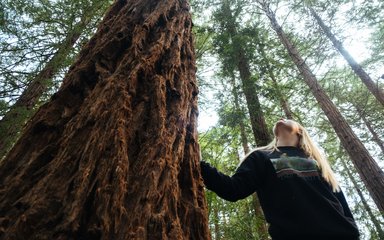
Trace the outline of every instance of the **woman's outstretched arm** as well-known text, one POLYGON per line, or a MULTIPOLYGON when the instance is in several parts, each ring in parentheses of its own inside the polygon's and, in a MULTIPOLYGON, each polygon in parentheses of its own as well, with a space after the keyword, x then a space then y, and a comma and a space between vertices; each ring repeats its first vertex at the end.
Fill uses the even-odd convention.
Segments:
POLYGON ((203 177, 206 188, 216 193, 220 197, 226 200, 233 202, 247 197, 253 193, 260 186, 262 177, 264 176, 260 176, 259 172, 265 172, 263 171, 256 171, 256 161, 260 160, 256 158, 256 154, 251 153, 240 165, 236 170, 236 172, 231 176, 226 175, 219 171, 208 163, 202 160, 200 162, 202 177, 203 177))

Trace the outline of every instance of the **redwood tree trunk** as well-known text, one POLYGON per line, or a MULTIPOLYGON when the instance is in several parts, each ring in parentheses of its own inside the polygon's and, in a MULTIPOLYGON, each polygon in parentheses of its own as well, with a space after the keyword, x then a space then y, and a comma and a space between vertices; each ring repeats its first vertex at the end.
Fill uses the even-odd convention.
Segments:
POLYGON ((384 107, 384 92, 371 78, 364 69, 360 66, 343 46, 342 44, 335 36, 331 31, 329 27, 325 25, 325 24, 318 14, 311 8, 309 8, 312 15, 316 20, 318 24, 326 35, 330 40, 334 46, 344 58, 348 63, 355 73, 361 80, 365 84, 368 89, 384 107))
POLYGON ((195 56, 193 45, 192 25, 188 2, 183 0, 151 1, 118 0, 110 8, 95 34, 81 52, 77 60, 71 67, 58 91, 34 115, 28 122, 22 135, 0 165, 0 239, 210 239, 203 181, 199 169, 199 146, 197 140, 197 94, 195 56))
POLYGON ((276 32, 279 38, 287 50, 290 56, 302 75, 304 80, 314 95, 317 101, 332 125, 343 146, 346 150, 354 164, 361 178, 377 206, 380 211, 384 213, 384 173, 355 134, 347 122, 320 85, 319 84, 316 78, 307 65, 295 46, 291 42, 286 35, 277 21, 274 13, 264 1, 261 5, 271 22, 272 27, 276 32))
MULTIPOLYGON (((234 18, 230 8, 230 1, 224 0, 222 5, 224 13, 226 12, 229 20, 226 24, 228 32, 232 40, 232 45, 235 50, 236 55, 235 57, 238 70, 240 74, 240 79, 242 84, 242 88, 246 101, 246 103, 250 117, 251 126, 255 141, 257 146, 263 146, 268 144, 272 140, 270 135, 268 129, 257 93, 258 92, 252 79, 251 76, 249 60, 246 55, 245 50, 242 46, 242 44, 236 41, 237 30, 235 24, 234 18)), ((264 215, 258 198, 257 193, 253 193, 252 198, 258 233, 261 239, 267 239, 269 235, 264 215)), ((244 147, 244 151, 247 151, 248 147, 244 147)), ((235 98, 239 99, 235 92, 235 98)), ((244 130, 244 126, 239 126, 244 130)), ((241 136, 245 136, 244 132, 241 136)), ((243 144, 244 146, 244 140, 242 140, 243 144)))
MULTIPOLYGON (((248 138, 246 132, 246 127, 242 117, 241 117, 238 122, 240 130, 240 136, 243 149, 244 153, 247 154, 250 150, 249 146, 248 145, 248 138)), ((234 99, 235 110, 236 114, 237 114, 243 111, 243 110, 240 105, 240 102, 237 89, 236 86, 236 80, 234 72, 231 72, 231 78, 232 92, 234 99)))

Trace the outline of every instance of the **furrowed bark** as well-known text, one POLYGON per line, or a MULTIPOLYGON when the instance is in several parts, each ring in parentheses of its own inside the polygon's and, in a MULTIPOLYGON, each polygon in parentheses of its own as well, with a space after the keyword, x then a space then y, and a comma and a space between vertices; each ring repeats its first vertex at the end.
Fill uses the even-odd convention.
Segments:
POLYGON ((96 33, 82 50, 77 60, 71 67, 58 91, 35 114, 28 122, 22 135, 0 165, 0 239, 210 239, 203 181, 199 167, 199 146, 197 140, 197 94, 195 57, 192 32, 192 23, 187 1, 171 0, 150 1, 117 0, 107 12, 96 33))

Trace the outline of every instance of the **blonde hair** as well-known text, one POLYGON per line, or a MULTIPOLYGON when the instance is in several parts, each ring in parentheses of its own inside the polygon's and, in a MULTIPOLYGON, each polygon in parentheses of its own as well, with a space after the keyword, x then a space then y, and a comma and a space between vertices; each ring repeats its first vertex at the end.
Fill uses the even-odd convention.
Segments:
MULTIPOLYGON (((325 155, 321 153, 320 149, 319 149, 315 143, 311 138, 307 130, 299 123, 291 119, 288 119, 296 123, 299 129, 298 134, 299 138, 299 142, 297 147, 299 147, 304 150, 305 153, 311 158, 317 161, 319 167, 321 171, 323 178, 329 183, 332 188, 333 192, 339 192, 340 190, 339 184, 331 167, 325 155)), ((242 159, 240 163, 246 159, 251 153, 257 150, 269 150, 273 151, 274 150, 281 152, 277 147, 276 127, 276 123, 273 128, 274 138, 271 142, 264 146, 254 148, 253 150, 246 154, 244 158, 242 159)))

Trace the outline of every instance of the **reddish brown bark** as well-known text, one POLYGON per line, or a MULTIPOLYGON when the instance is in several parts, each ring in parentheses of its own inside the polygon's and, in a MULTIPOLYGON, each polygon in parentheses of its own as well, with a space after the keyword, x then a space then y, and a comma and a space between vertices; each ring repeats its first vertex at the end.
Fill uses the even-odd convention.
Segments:
POLYGON ((380 211, 384 213, 384 173, 355 134, 345 119, 319 84, 316 78, 296 48, 287 37, 285 33, 277 21, 274 13, 269 7, 267 3, 259 1, 267 16, 270 20, 272 27, 276 32, 279 38, 287 50, 291 58, 296 65, 303 77, 303 79, 308 86, 327 117, 340 140, 350 157, 362 180, 366 186, 369 192, 380 211))
POLYGON ((334 46, 344 58, 348 63, 357 76, 358 76, 368 89, 384 107, 384 91, 379 87, 378 83, 375 83, 364 69, 355 60, 343 46, 342 44, 335 36, 331 31, 331 29, 327 26, 325 24, 318 14, 312 9, 314 8, 309 8, 312 15, 316 20, 318 24, 326 35, 330 40, 334 46))
POLYGON ((110 8, 95 34, 81 52, 76 62, 72 65, 59 90, 28 122, 22 135, 0 165, 0 239, 210 239, 203 182, 199 170, 199 146, 197 140, 197 95, 195 57, 191 30, 192 24, 187 1, 172 0, 150 1, 118 0, 110 8))

